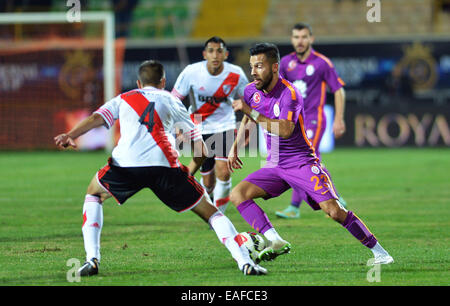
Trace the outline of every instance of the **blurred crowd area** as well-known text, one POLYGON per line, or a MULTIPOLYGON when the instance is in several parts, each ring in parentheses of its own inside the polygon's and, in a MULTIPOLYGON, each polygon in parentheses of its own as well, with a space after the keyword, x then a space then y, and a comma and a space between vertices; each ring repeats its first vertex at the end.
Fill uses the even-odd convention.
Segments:
MULTIPOLYGON (((168 86, 172 86, 177 76, 186 64, 201 59, 201 50, 196 49, 206 39, 214 35, 224 38, 230 45, 230 61, 244 68, 248 66, 248 43, 263 40, 277 43, 282 55, 292 51, 290 44, 290 35, 293 24, 302 21, 312 25, 316 48, 331 59, 347 86, 347 99, 361 105, 392 105, 393 101, 398 105, 414 103, 444 105, 450 103, 450 43, 448 38, 450 27, 450 0, 220 0, 1 0, 0 12, 70 12, 75 2, 79 4, 81 15, 85 12, 115 12, 115 37, 127 39, 126 50, 123 58, 118 59, 123 62, 122 89, 126 90, 134 85, 135 71, 139 62, 149 56, 154 56, 164 62, 168 76, 168 86), (370 22, 368 18, 378 2, 379 20, 370 22)), ((47 38, 102 37, 103 27, 75 22, 63 24, 12 24, 0 26, 0 41, 16 45, 30 38, 43 41, 47 38)))
MULTIPOLYGON (((357 0, 79 0, 81 11, 114 11, 116 18, 116 36, 139 39, 158 38, 207 38, 211 32, 227 38, 272 37, 286 36, 293 24, 300 20, 311 24, 317 36, 331 36, 348 37, 373 35, 448 33, 450 26, 450 0, 384 0, 380 2, 381 14, 381 22, 369 23, 366 17, 370 4, 377 1, 357 0)), ((67 3, 75 1, 55 0, 1 0, 0 5, 0 12, 9 12, 68 11, 67 3)))

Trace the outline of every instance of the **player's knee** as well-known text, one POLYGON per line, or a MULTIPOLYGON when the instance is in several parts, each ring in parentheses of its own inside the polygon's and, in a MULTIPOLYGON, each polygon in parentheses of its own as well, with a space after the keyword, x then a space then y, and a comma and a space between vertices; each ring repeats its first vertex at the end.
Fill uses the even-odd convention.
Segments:
POLYGON ((91 181, 87 189, 86 193, 90 195, 93 195, 101 198, 101 202, 103 202, 110 197, 112 196, 104 190, 99 184, 97 181, 95 175, 94 177, 91 181))
POLYGON ((235 188, 237 187, 233 188, 230 194, 230 201, 236 206, 237 206, 241 203, 246 200, 243 191, 239 188, 235 188))
POLYGON ((217 178, 221 180, 222 181, 228 181, 230 178, 230 172, 228 168, 227 162, 221 161, 222 160, 216 162, 215 170, 217 178))

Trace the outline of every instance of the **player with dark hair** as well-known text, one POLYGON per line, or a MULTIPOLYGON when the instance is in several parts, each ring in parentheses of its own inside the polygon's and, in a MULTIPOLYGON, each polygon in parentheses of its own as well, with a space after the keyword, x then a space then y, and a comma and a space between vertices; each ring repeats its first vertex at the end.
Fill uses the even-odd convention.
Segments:
POLYGON ((346 228, 352 235, 373 252, 375 259, 373 264, 387 264, 393 262, 392 258, 381 246, 375 237, 358 217, 352 212, 347 210, 339 204, 333 184, 328 174, 324 170, 306 133, 304 125, 304 105, 300 92, 288 81, 279 76, 279 60, 278 49, 274 44, 265 43, 254 46, 250 50, 250 58, 251 74, 255 80, 245 88, 244 101, 238 100, 232 103, 235 111, 242 111, 245 115, 235 141, 229 154, 228 160, 230 171, 242 168, 243 164, 238 155, 238 147, 245 135, 245 126, 251 119, 263 127, 265 134, 268 154, 266 166, 250 174, 231 191, 231 200, 247 223, 266 237, 269 241, 269 246, 258 255, 261 260, 271 260, 290 251, 291 247, 290 243, 281 238, 262 209, 257 205, 254 199, 259 198, 267 199, 276 197, 291 188, 298 192, 305 193, 308 204, 315 210, 321 209, 333 219, 346 228))
MULTIPOLYGON (((295 51, 285 56, 281 59, 280 70, 280 75, 285 79, 293 83, 299 90, 304 100, 305 120, 305 131, 313 146, 319 159, 321 158, 319 150, 320 143, 326 127, 326 119, 324 108, 326 101, 327 88, 334 94, 335 114, 333 124, 333 133, 336 138, 341 137, 345 132, 346 128, 344 119, 345 99, 344 83, 337 73, 332 62, 325 56, 316 51, 312 47, 314 38, 311 26, 305 23, 296 23, 292 29, 291 42, 295 51)), ((291 205, 282 211, 277 211, 276 216, 283 218, 299 218, 301 201, 306 200, 306 195, 293 190, 291 205)), ((345 208, 346 204, 342 197, 339 197, 339 201, 345 208)))
POLYGON ((236 127, 236 119, 231 104, 234 99, 240 99, 248 82, 246 75, 240 67, 227 62, 229 52, 225 43, 221 38, 214 36, 205 42, 203 53, 204 60, 187 66, 179 75, 172 91, 174 95, 182 100, 192 91, 193 97, 189 110, 191 118, 199 129, 209 149, 209 156, 203 161, 193 159, 190 165, 194 169, 201 166, 200 172, 202 176, 201 182, 209 194, 213 196, 215 206, 225 213, 229 200, 229 196, 232 186, 232 181, 227 165, 227 154, 234 139, 236 127))
POLYGON ((211 226, 236 261, 240 270, 246 275, 259 275, 268 273, 265 269, 255 264, 249 256, 248 250, 235 238, 238 234, 230 220, 213 206, 204 189, 191 174, 192 170, 185 167, 179 162, 172 133, 176 125, 184 132, 184 136, 189 138, 197 156, 206 155, 206 148, 200 134, 194 125, 181 101, 163 89, 166 82, 163 66, 158 61, 145 61, 140 65, 136 89, 119 95, 106 103, 90 116, 78 124, 70 131, 55 137, 55 145, 63 147, 71 146, 76 147, 75 139, 93 128, 104 126, 109 129, 119 118, 121 137, 106 165, 95 174, 88 187, 83 208, 83 221, 82 230, 86 255, 86 262, 77 272, 82 276, 97 275, 100 262, 100 236, 103 225, 103 210, 102 205, 106 199, 113 197, 121 205, 143 188, 150 188, 160 200, 172 209, 178 212, 191 210, 211 226))

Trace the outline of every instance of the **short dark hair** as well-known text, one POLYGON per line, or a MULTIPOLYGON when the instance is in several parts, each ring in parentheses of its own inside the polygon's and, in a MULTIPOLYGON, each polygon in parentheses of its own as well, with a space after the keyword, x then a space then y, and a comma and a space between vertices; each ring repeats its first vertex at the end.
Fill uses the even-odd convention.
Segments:
POLYGON ((249 50, 250 55, 252 56, 260 54, 265 54, 267 59, 268 59, 273 63, 279 63, 280 61, 280 54, 278 49, 276 45, 272 43, 259 43, 257 44, 256 44, 252 47, 249 50))
POLYGON ((142 85, 157 85, 160 83, 164 76, 164 68, 162 64, 156 60, 147 60, 143 62, 142 62, 140 66, 139 67, 138 74, 138 78, 142 85))
POLYGON ((296 23, 293 27, 292 30, 299 30, 308 29, 308 30, 311 36, 312 35, 313 35, 312 27, 308 23, 298 22, 300 23, 296 23))
POLYGON ((212 42, 215 43, 220 43, 224 45, 222 46, 226 49, 227 47, 225 41, 221 38, 217 36, 214 36, 210 38, 205 42, 204 47, 205 48, 207 47, 208 43, 212 42))

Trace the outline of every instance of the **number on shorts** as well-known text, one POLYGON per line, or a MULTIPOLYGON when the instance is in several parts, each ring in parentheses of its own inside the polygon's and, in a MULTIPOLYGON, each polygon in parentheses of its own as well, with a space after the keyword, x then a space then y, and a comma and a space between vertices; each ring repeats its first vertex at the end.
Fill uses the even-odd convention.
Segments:
POLYGON ((147 126, 148 131, 150 134, 153 130, 154 122, 154 111, 155 103, 153 102, 149 102, 148 106, 145 109, 142 115, 140 116, 139 121, 142 124, 146 126, 147 126), (147 114, 149 115, 148 120, 146 120, 147 114))
MULTIPOLYGON (((320 189, 324 188, 324 187, 320 182, 322 179, 324 182, 326 188, 327 187, 328 188, 328 181, 327 177, 323 174, 322 175, 321 173, 320 178, 317 176, 312 176, 310 180, 311 182, 315 181, 314 191, 320 190, 320 189)), ((328 192, 329 190, 327 189, 326 191, 325 191, 321 193, 324 194, 328 192)))

